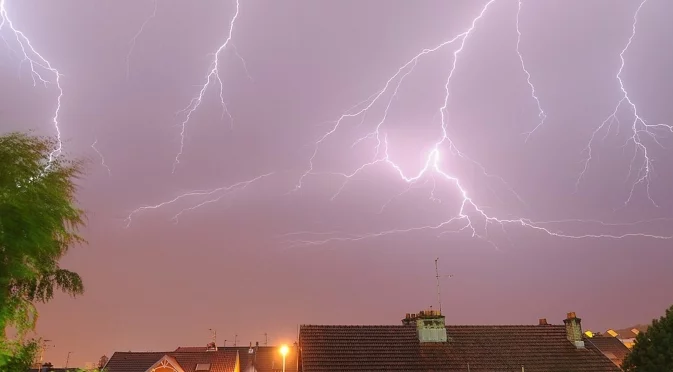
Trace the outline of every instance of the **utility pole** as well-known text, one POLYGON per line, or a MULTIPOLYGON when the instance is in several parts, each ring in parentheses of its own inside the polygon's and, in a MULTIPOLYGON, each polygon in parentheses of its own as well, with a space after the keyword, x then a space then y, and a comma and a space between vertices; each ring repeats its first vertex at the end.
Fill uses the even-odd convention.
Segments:
POLYGON ((71 354, 72 353, 74 352, 70 351, 69 351, 67 355, 66 363, 65 364, 65 368, 68 368, 69 360, 69 358, 71 354))
POLYGON ((440 276, 439 273, 438 266, 438 262, 439 258, 436 258, 435 261, 436 280, 437 282, 437 298, 439 307, 439 311, 441 315, 442 313, 441 290, 440 287, 440 278, 444 277, 448 277, 449 278, 454 276, 452 275, 453 274, 440 276))

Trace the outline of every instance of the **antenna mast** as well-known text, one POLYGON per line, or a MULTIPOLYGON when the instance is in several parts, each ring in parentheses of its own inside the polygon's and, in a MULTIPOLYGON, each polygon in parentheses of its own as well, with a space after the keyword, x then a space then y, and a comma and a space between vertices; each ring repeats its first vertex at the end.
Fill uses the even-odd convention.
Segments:
POLYGON ((441 290, 440 287, 440 278, 445 277, 453 277, 453 274, 441 276, 439 274, 438 266, 438 262, 439 258, 435 258, 435 266, 437 286, 437 298, 439 307, 439 311, 441 315, 442 313, 441 290))
POLYGON ((67 357, 65 365, 65 369, 69 368, 68 367, 70 355, 74 352, 70 351, 69 351, 67 355, 67 357))
POLYGON ((215 344, 216 345, 217 336, 217 332, 216 329, 211 329, 213 328, 209 329, 211 331, 212 335, 212 340, 215 344))
POLYGON ((48 345, 46 344, 53 341, 49 339, 44 339, 46 340, 42 340, 40 350, 40 364, 42 364, 44 357, 45 349, 46 349, 51 345, 48 345))

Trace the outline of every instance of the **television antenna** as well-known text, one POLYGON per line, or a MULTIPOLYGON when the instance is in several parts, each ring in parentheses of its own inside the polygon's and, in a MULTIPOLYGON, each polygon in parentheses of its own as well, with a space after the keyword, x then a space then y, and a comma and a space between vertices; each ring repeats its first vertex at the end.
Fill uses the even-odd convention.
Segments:
POLYGON ((217 333, 216 329, 209 328, 210 333, 211 331, 212 342, 213 342, 216 347, 217 345, 217 341, 216 343, 217 337, 217 333))
POLYGON ((42 364, 44 357, 45 350, 49 347, 55 347, 55 345, 49 345, 47 344, 52 342, 52 340, 48 339, 43 339, 40 346, 40 364, 42 364))
POLYGON ((67 370, 69 362, 70 356, 73 352, 71 351, 70 350, 67 354, 67 358, 65 364, 65 369, 67 370))
POLYGON ((454 276, 453 274, 445 275, 440 275, 439 273, 438 266, 438 262, 439 258, 436 258, 434 262, 435 262, 436 279, 437 283, 437 298, 439 307, 439 311, 441 315, 442 313, 441 290, 440 285, 440 278, 450 278, 454 276))

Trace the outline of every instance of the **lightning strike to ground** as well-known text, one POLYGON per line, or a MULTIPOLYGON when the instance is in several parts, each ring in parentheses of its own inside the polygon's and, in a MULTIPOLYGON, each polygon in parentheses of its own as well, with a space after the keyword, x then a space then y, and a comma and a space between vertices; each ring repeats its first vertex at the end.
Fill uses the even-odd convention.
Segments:
MULTIPOLYGON (((209 71, 205 78, 205 83, 203 83, 197 96, 190 101, 189 105, 179 112, 184 114, 184 118, 181 123, 180 142, 179 150, 175 158, 173 166, 173 174, 176 170, 176 166, 180 163, 180 158, 184 149, 185 132, 192 115, 200 106, 203 100, 205 94, 212 82, 215 81, 219 84, 219 92, 220 102, 222 106, 223 116, 226 114, 233 126, 233 118, 229 112, 227 105, 224 98, 224 85, 220 76, 220 54, 230 46, 235 26, 236 21, 239 15, 240 4, 240 0, 235 0, 235 12, 230 21, 228 30, 228 34, 225 40, 215 52, 213 58, 209 71)), ((240 58, 240 55, 235 51, 236 55, 240 58)), ((243 64, 247 72, 247 65, 243 64)))
MULTIPOLYGON (((27 62, 29 66, 34 87, 38 81, 46 87, 51 84, 55 86, 58 92, 56 103, 56 107, 51 120, 56 133, 57 145, 49 154, 49 164, 57 157, 61 154, 62 150, 61 130, 59 122, 59 117, 63 92, 61 85, 61 73, 44 57, 35 49, 30 40, 25 33, 15 26, 7 10, 6 4, 6 0, 0 0, 0 35, 4 28, 8 28, 16 40, 17 45, 19 46, 21 59, 20 66, 27 62), (51 78, 44 76, 52 74, 51 78)), ((8 40, 4 42, 9 46, 8 40)))
MULTIPOLYGON (((444 169, 441 164, 444 149, 448 147, 449 153, 476 164, 487 177, 484 167, 473 161, 460 151, 448 133, 448 107, 451 90, 451 83, 459 59, 469 38, 490 7, 496 0, 490 0, 484 5, 467 30, 433 48, 425 49, 399 68, 395 74, 387 80, 383 88, 372 96, 370 100, 359 104, 355 107, 365 106, 354 112, 346 112, 334 124, 331 129, 316 141, 307 170, 300 176, 295 190, 302 187, 306 177, 315 174, 315 159, 322 143, 335 133, 346 120, 372 114, 371 109, 388 92, 393 91, 374 130, 356 141, 354 145, 366 140, 376 140, 374 160, 362 164, 351 173, 332 173, 344 177, 346 181, 338 190, 336 196, 342 191, 348 181, 365 169, 378 165, 387 165, 410 187, 425 176, 433 175, 452 185, 460 196, 459 209, 455 215, 437 224, 367 233, 355 236, 351 234, 338 234, 321 240, 299 239, 287 242, 294 246, 319 245, 339 241, 356 241, 395 234, 426 230, 435 230, 442 234, 456 232, 469 231, 472 236, 488 242, 497 247, 489 238, 488 231, 490 225, 498 225, 504 232, 507 225, 515 225, 537 231, 555 237, 571 239, 602 238, 620 239, 628 237, 646 237, 660 239, 672 239, 673 236, 662 236, 642 233, 610 234, 568 234, 545 227, 548 222, 535 222, 525 218, 501 218, 487 213, 486 208, 478 204, 472 197, 459 177, 444 169), (405 78, 411 74, 419 59, 454 43, 458 45, 453 54, 453 62, 444 85, 445 94, 442 106, 437 108, 441 120, 440 135, 429 153, 421 170, 414 174, 409 175, 391 158, 388 139, 382 131, 391 104, 405 78)), ((519 0, 517 16, 517 51, 533 97, 538 104, 540 123, 530 134, 542 124, 546 116, 540 104, 518 48, 521 34, 518 25, 521 4, 519 0)), ((629 97, 625 92, 625 101, 629 97)))
POLYGON ((587 155, 583 163, 583 168, 576 182, 576 191, 587 171, 593 158, 594 151, 592 147, 599 132, 606 130, 606 137, 609 133, 612 126, 616 121, 619 129, 620 123, 618 117, 620 110, 627 109, 631 114, 630 135, 624 144, 626 146, 632 143, 634 151, 629 167, 629 171, 627 179, 631 179, 632 174, 636 173, 636 178, 631 185, 629 193, 623 205, 628 205, 632 199, 636 188, 640 185, 644 185, 647 198, 654 206, 659 207, 650 194, 650 183, 653 170, 653 159, 650 154, 650 146, 644 142, 648 137, 654 143, 662 147, 655 132, 661 130, 673 133, 673 125, 663 124, 649 124, 640 114, 637 105, 632 101, 621 75, 625 67, 625 56, 636 35, 639 13, 648 0, 642 0, 633 15, 632 32, 620 54, 620 66, 616 76, 621 93, 621 98, 616 105, 613 111, 593 132, 584 150, 587 155), (640 167, 636 164, 640 160, 640 167))

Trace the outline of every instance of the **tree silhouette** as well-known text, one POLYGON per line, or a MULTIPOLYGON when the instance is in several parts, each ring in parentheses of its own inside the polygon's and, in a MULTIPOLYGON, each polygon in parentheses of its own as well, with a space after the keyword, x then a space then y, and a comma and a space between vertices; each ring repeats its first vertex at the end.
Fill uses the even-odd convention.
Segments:
POLYGON ((107 363, 109 359, 106 355, 104 355, 99 359, 98 366, 97 364, 98 369, 103 369, 107 363))
POLYGON ((73 296, 83 293, 84 288, 79 274, 59 268, 58 261, 73 244, 83 242, 76 230, 83 225, 84 212, 75 206, 76 181, 81 174, 82 163, 59 157, 50 160, 50 153, 57 143, 53 139, 17 133, 0 136, 0 370, 9 372, 8 365, 17 361, 19 356, 24 357, 26 352, 37 352, 36 341, 25 343, 23 339, 26 333, 34 328, 37 317, 35 303, 48 301, 53 298, 55 288, 73 296), (19 335, 14 343, 6 338, 7 327, 13 327, 19 335))
POLYGON ((673 306, 671 306, 661 318, 653 320, 647 331, 639 333, 636 338, 634 347, 622 365, 623 370, 627 372, 666 372, 673 371, 673 306))

